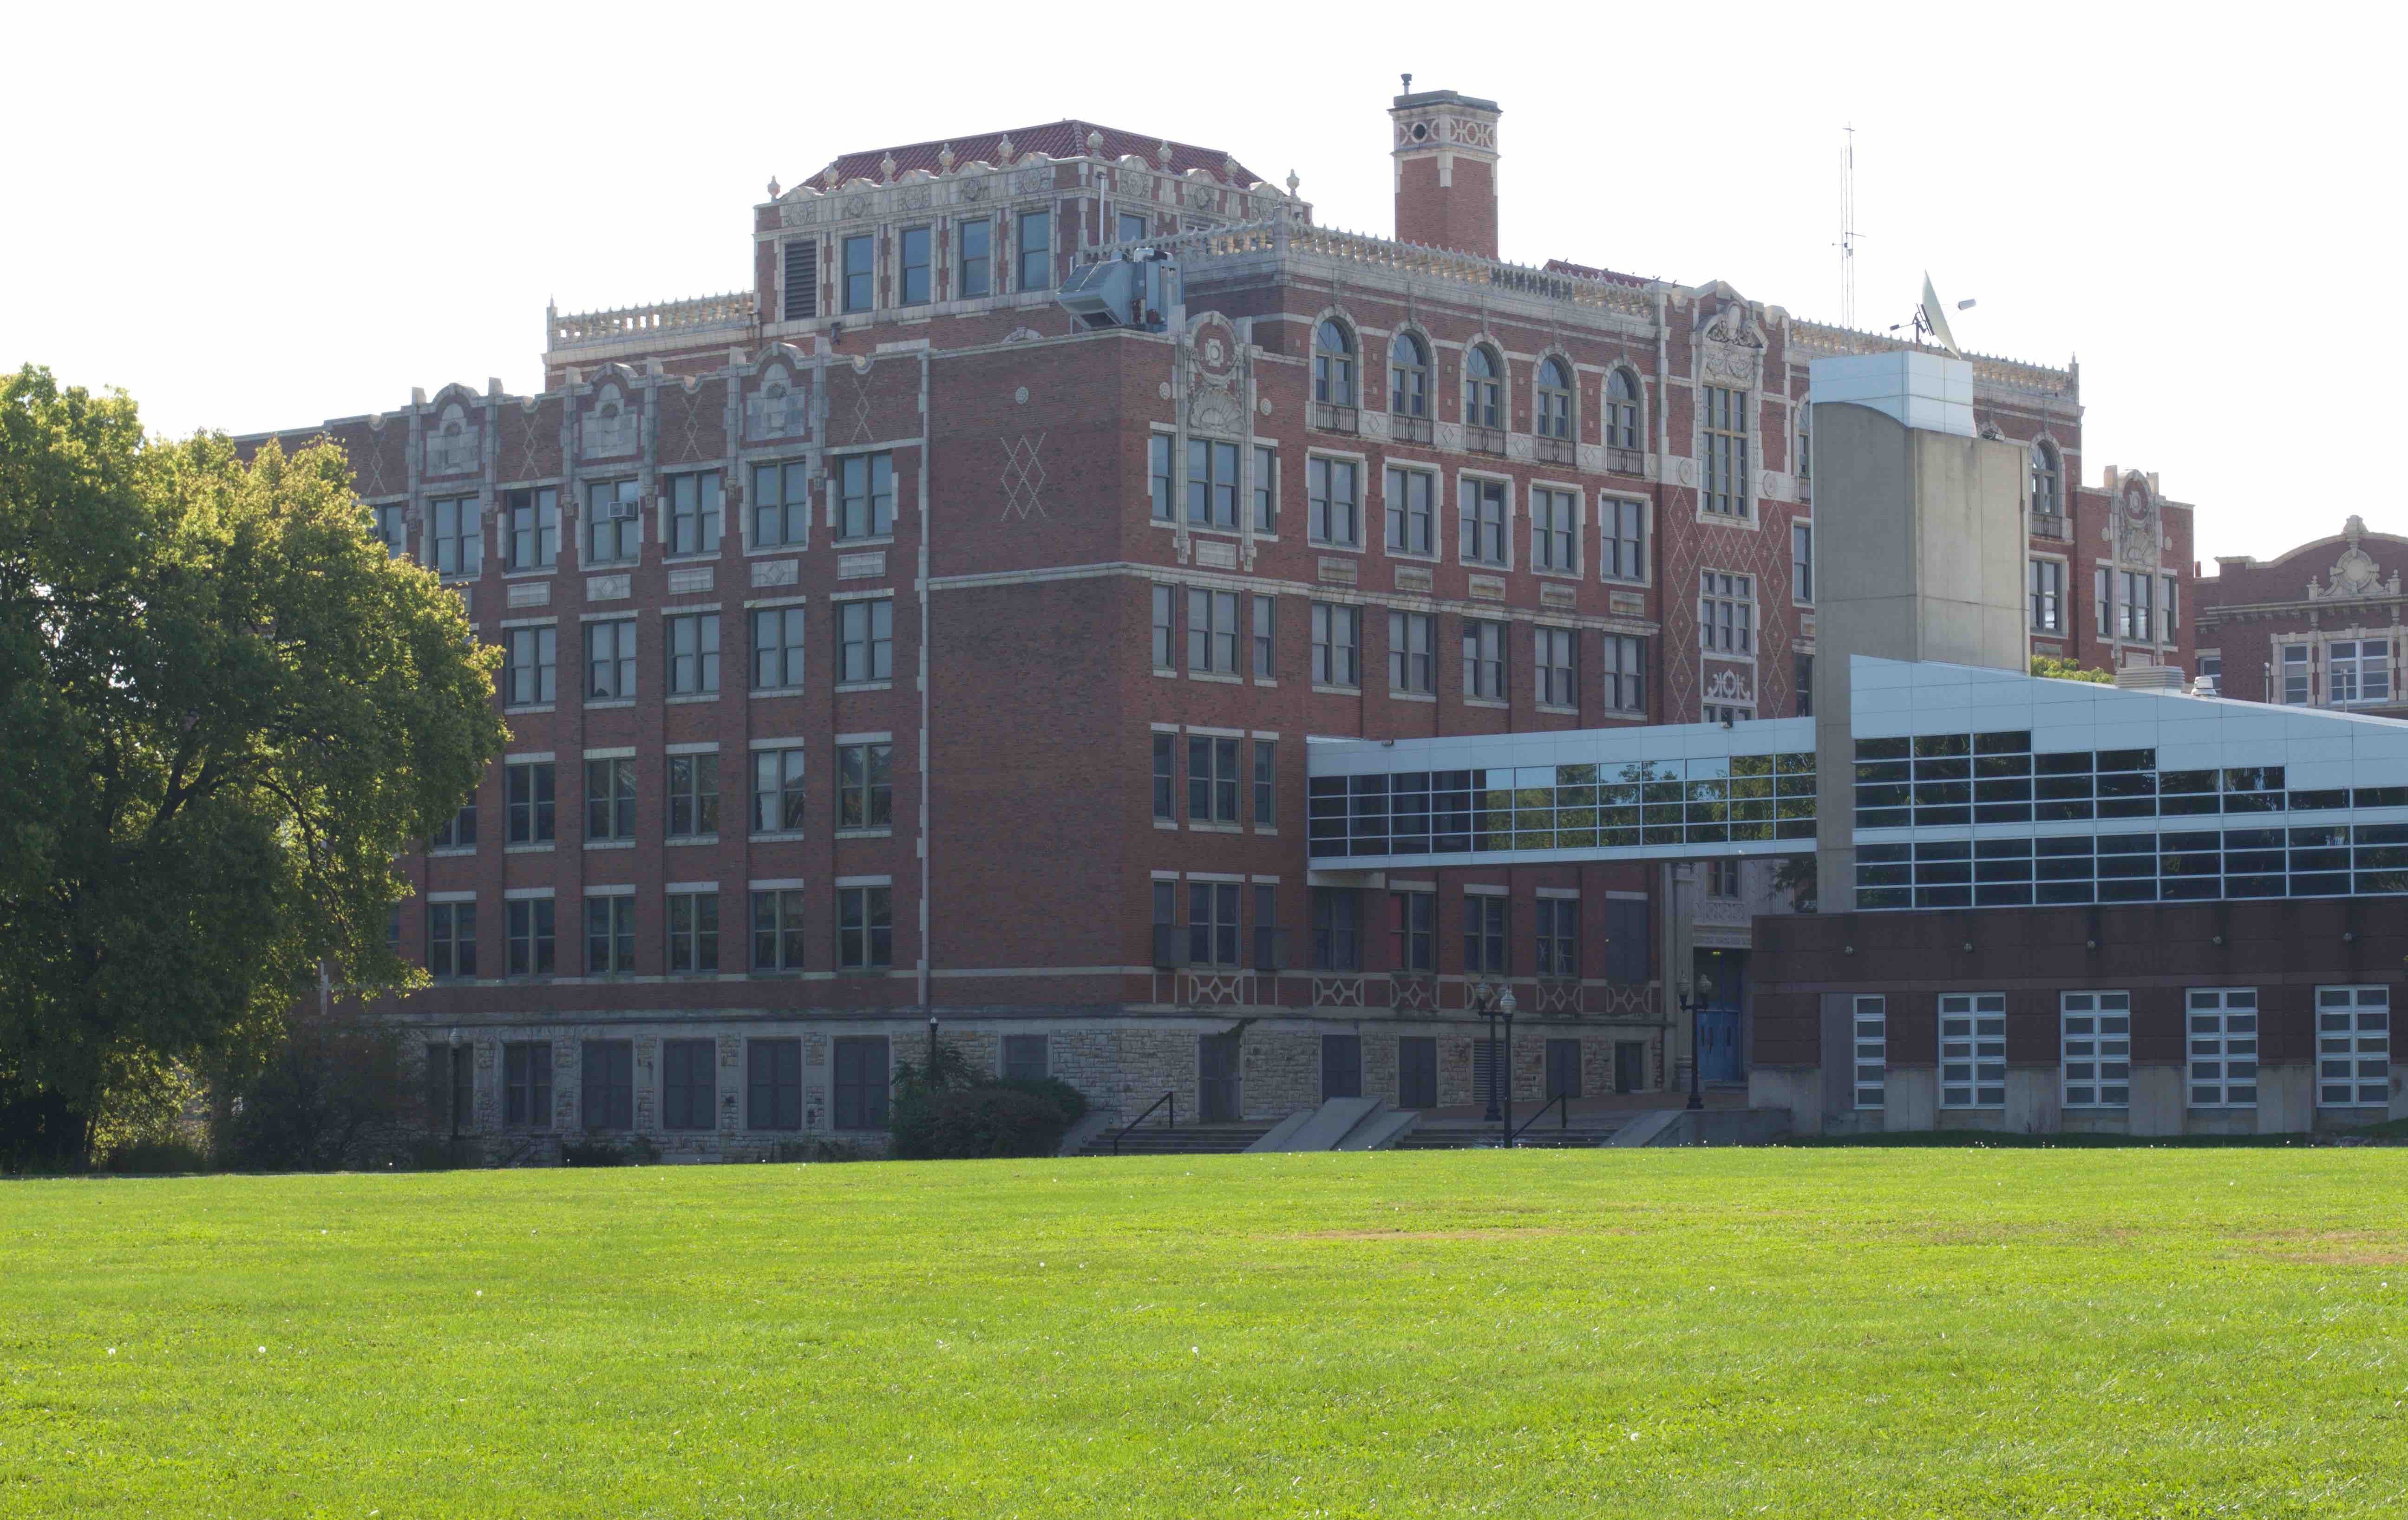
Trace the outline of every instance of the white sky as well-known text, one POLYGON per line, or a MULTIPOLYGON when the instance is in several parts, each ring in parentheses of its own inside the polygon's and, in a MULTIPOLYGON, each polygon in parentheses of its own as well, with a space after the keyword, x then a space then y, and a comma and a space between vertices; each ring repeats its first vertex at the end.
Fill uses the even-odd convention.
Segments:
POLYGON ((1226 150, 1274 182, 1295 169, 1324 224, 1392 232, 1385 109, 1401 72, 1502 104, 1502 252, 1528 263, 1556 256, 1693 283, 1716 277, 1800 315, 1837 321, 1837 164, 1843 122, 1857 126, 1858 326, 1904 320, 1928 265, 1944 299, 1979 298, 1956 327, 1968 349, 2083 367, 2087 479, 2111 463, 2158 470, 2167 494, 2199 507, 2199 554, 2271 553, 2335 530, 2352 510, 2397 531, 2394 485, 2305 504, 2278 473, 2383 419, 2390 351, 2374 293, 2394 282, 2401 180, 2397 7, 2288 6, 2277 24, 2239 7, 1711 6, 1676 30, 1642 10, 1545 5, 1219 6, 626 6, 16 7, 6 23, 0 85, 18 134, 0 168, 0 365, 47 364, 66 382, 127 388, 155 431, 262 430, 391 408, 450 380, 536 387, 547 298, 572 312, 748 287, 750 214, 773 173, 789 186, 840 152, 1074 117, 1226 150))

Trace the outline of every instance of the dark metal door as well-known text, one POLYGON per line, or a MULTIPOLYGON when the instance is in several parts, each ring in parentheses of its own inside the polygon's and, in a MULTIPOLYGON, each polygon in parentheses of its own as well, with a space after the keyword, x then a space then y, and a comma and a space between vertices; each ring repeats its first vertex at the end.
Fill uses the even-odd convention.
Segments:
POLYGON ((1362 1064, 1360 1037, 1353 1035, 1326 1035, 1322 1038, 1322 1096, 1324 1099, 1358 1097, 1362 1096, 1362 1064))
POLYGON ((834 1040, 836 1129, 867 1129, 882 1127, 886 1124, 889 1080, 888 1040, 882 1037, 846 1037, 834 1040))
POLYGON ((1581 1041, 1571 1039, 1549 1039, 1545 1045, 1545 1097, 1551 1099, 1558 1097, 1581 1097, 1581 1041))
POLYGON ((1206 1123, 1232 1123, 1240 1116, 1240 1035, 1230 1034, 1198 1038, 1198 1079, 1200 1119, 1206 1123))
POLYGON ((1408 1109, 1426 1109, 1438 1107, 1437 1056, 1435 1037, 1404 1037, 1398 1041, 1398 1107, 1408 1109))
POLYGON ((1641 1041, 1616 1041, 1614 1049, 1614 1090, 1618 1093, 1634 1093, 1641 1090, 1645 1084, 1645 1044, 1641 1041))
POLYGON ((1700 1076, 1707 1083, 1735 1083, 1743 1080, 1744 1074, 1740 1047, 1741 1013, 1737 1007, 1713 1006, 1699 1012, 1700 1076))

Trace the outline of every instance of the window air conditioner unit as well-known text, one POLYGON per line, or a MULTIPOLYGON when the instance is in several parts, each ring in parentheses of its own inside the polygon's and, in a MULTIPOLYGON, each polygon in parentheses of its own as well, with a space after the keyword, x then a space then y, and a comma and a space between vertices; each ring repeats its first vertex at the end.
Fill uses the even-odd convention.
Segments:
POLYGON ((610 520, 633 520, 638 515, 638 505, 636 501, 623 500, 614 500, 606 505, 605 517, 610 520))

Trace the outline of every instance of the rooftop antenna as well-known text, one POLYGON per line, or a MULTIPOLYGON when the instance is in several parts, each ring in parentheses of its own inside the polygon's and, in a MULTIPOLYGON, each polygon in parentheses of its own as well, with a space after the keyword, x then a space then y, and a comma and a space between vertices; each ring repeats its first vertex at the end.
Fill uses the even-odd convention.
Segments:
POLYGON ((1842 326, 1853 327, 1856 320, 1855 244, 1858 235, 1855 225, 1856 193, 1853 142, 1854 128, 1852 122, 1844 128, 1843 147, 1841 169, 1841 228, 1839 240, 1841 281, 1841 318, 1842 326))
MULTIPOLYGON (((1920 347, 1927 337, 1955 357, 1963 358, 1963 353, 1953 335, 1942 306, 1927 270, 1925 276, 1922 298, 1912 319, 1912 339, 1920 347)), ((1956 310, 1970 309, 1977 304, 1973 298, 1969 298, 1956 303, 1956 310)), ((1894 332, 1907 323, 1893 323, 1888 330, 1894 332)))

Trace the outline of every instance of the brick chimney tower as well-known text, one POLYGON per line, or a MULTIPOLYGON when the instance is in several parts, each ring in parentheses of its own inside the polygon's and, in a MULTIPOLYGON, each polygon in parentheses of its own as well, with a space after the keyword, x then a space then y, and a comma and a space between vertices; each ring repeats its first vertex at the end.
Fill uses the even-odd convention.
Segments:
POLYGON ((1501 109, 1495 102, 1465 96, 1454 91, 1412 92, 1410 74, 1403 76, 1405 92, 1395 97, 1390 110, 1394 130, 1396 237, 1400 240, 1439 247, 1493 259, 1498 256, 1498 126, 1501 109))

